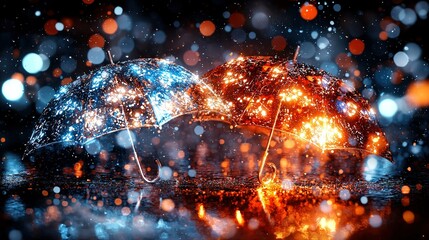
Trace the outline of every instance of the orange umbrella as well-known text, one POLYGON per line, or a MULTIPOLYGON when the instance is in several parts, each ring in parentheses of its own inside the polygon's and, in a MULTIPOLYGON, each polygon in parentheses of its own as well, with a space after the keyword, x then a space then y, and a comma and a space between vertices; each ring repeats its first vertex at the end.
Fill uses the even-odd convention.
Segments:
MULTIPOLYGON (((230 107, 232 120, 236 126, 257 126, 271 130, 270 142, 274 132, 286 133, 291 134, 316 146, 323 151, 341 149, 349 149, 358 150, 364 154, 374 154, 392 161, 392 158, 388 142, 382 129, 378 124, 373 110, 367 100, 362 97, 359 93, 344 81, 312 66, 281 58, 257 56, 249 56, 247 57, 239 57, 217 67, 206 73, 203 77, 219 96, 223 96, 225 103, 230 107)), ((261 164, 259 175, 260 179, 268 153, 269 142, 261 164)))

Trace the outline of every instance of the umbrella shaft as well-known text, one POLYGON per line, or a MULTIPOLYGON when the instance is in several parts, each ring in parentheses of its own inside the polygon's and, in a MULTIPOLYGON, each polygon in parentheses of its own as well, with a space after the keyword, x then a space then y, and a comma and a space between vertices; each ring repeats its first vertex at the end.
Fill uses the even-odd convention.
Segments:
POLYGON ((267 144, 266 149, 265 149, 261 164, 258 176, 259 178, 259 180, 262 184, 263 173, 266 163, 267 158, 269 153, 269 150, 271 143, 272 138, 274 134, 275 128, 278 118, 282 104, 282 101, 280 101, 279 104, 272 127, 270 133, 267 144))

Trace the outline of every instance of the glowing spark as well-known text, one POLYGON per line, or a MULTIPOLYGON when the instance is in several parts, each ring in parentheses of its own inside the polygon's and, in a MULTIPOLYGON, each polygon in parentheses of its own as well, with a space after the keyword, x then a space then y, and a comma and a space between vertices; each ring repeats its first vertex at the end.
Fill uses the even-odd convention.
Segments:
POLYGON ((357 105, 352 102, 347 102, 347 114, 350 118, 351 117, 355 116, 358 111, 358 109, 357 105))
POLYGON ((319 117, 314 118, 308 122, 304 122, 301 129, 298 133, 298 136, 304 139, 308 139, 318 146, 323 149, 329 148, 331 145, 335 145, 343 137, 342 132, 340 128, 334 124, 331 118, 319 116, 319 117))
POLYGON ((294 103, 301 107, 315 106, 314 101, 306 95, 304 95, 303 91, 299 89, 295 88, 291 88, 293 89, 284 90, 280 92, 279 96, 280 96, 282 101, 294 103))
POLYGON ((382 150, 385 145, 388 145, 387 141, 383 138, 381 137, 379 132, 375 132, 377 133, 370 135, 368 140, 367 143, 366 149, 370 152, 376 154, 378 154, 381 148, 382 150))
POLYGON ((205 217, 205 209, 203 204, 200 204, 198 208, 198 216, 201 220, 202 219, 205 217))
POLYGON ((244 225, 244 219, 240 211, 240 210, 237 209, 236 212, 235 217, 236 215, 236 219, 239 225, 242 226, 244 225))
POLYGON ((84 113, 85 129, 86 131, 91 132, 95 131, 100 128, 104 125, 104 116, 100 115, 95 111, 89 111, 84 113))
POLYGON ((321 218, 317 220, 317 221, 320 228, 326 230, 331 231, 329 232, 334 233, 336 230, 336 223, 334 219, 327 219, 324 217, 321 218))
POLYGON ((76 178, 80 178, 83 174, 82 167, 83 165, 83 161, 82 160, 78 161, 78 162, 74 164, 74 174, 76 178))

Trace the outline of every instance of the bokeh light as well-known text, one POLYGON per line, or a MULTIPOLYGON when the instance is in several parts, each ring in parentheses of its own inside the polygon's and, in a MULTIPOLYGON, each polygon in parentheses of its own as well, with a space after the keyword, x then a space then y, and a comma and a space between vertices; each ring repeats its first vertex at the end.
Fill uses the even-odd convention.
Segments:
POLYGON ((199 29, 202 35, 207 37, 212 35, 215 31, 216 27, 214 23, 212 21, 208 20, 201 22, 199 29))
POLYGON ((24 93, 24 87, 22 82, 18 80, 14 79, 8 79, 10 80, 6 80, 2 85, 2 93, 5 98, 10 101, 16 101, 22 98, 22 97, 24 93))
POLYGON ((253 15, 251 20, 253 27, 255 27, 257 29, 264 29, 268 27, 269 23, 269 17, 263 12, 258 12, 253 15))
POLYGON ((424 80, 426 81, 421 81, 412 83, 408 88, 407 90, 406 97, 410 104, 417 107, 425 107, 429 106, 429 80, 424 80))
POLYGON ((29 73, 31 73, 33 74, 38 72, 42 70, 43 66, 43 60, 41 56, 35 53, 30 53, 26 55, 25 56, 22 61, 22 65, 25 70, 29 73))
POLYGON ((115 15, 119 15, 118 16, 123 14, 123 8, 119 6, 116 6, 114 9, 114 10, 115 15))
POLYGON ((246 21, 246 19, 244 15, 242 13, 238 12, 235 12, 231 14, 228 21, 229 21, 229 24, 234 28, 238 28, 243 27, 246 21))
POLYGON ((91 49, 92 48, 96 47, 103 48, 105 44, 105 40, 103 36, 99 34, 95 34, 91 35, 88 41, 88 45, 91 49))
POLYGON ((101 64, 105 59, 105 54, 103 49, 99 47, 94 47, 89 50, 87 56, 88 60, 94 64, 101 64))
POLYGON ((198 52, 190 50, 189 50, 185 52, 183 56, 183 61, 184 61, 186 65, 190 66, 194 66, 200 61, 200 57, 198 52))
POLYGON ((383 117, 389 118, 394 116, 398 110, 398 107, 395 101, 396 100, 394 100, 390 98, 385 98, 379 102, 378 108, 380 113, 383 117))
POLYGON ((155 32, 154 31, 153 38, 154 43, 159 44, 163 44, 166 40, 166 33, 165 35, 164 31, 160 30, 155 32))
POLYGON ((395 64, 399 67, 404 67, 408 64, 409 60, 409 58, 407 54, 404 52, 400 51, 396 53, 393 58, 395 64))
POLYGON ((362 54, 365 48, 365 45, 363 41, 359 39, 354 39, 349 42, 349 49, 351 53, 355 55, 359 55, 362 54))
POLYGON ((373 228, 377 228, 381 226, 383 222, 382 217, 381 219, 380 215, 374 214, 375 215, 371 215, 369 219, 369 223, 373 228))
MULTIPOLYGON (((317 233, 319 238, 350 239, 375 235, 379 238, 394 236, 400 238, 418 239, 426 236, 428 223, 427 199, 429 102, 429 67, 427 30, 429 5, 427 0, 378 2, 338 1, 245 1, 197 1, 190 4, 172 1, 113 2, 84 0, 61 4, 49 1, 5 1, 2 22, 0 61, 2 68, 0 72, 1 95, 0 150, 3 200, 0 213, 4 227, 0 238, 25 239, 32 237, 26 229, 42 227, 33 233, 43 239, 50 239, 39 234, 56 233, 55 238, 85 238, 78 235, 84 232, 94 238, 175 238, 205 239, 199 230, 208 228, 207 239, 246 236, 271 239, 305 238, 317 233), (238 195, 223 201, 214 208, 206 198, 211 193, 200 188, 210 171, 219 172, 209 177, 228 178, 228 184, 239 180, 234 177, 257 167, 262 155, 256 149, 266 144, 265 132, 255 136, 262 138, 254 145, 247 130, 240 129, 243 139, 232 138, 230 132, 217 136, 212 133, 236 130, 220 124, 211 129, 205 123, 189 124, 189 134, 179 140, 173 138, 182 133, 183 128, 172 126, 168 142, 155 136, 170 128, 144 135, 137 132, 117 131, 110 140, 94 139, 73 150, 74 155, 67 159, 69 165, 60 170, 62 174, 69 174, 82 190, 106 181, 110 188, 124 178, 133 180, 128 189, 109 191, 108 187, 84 196, 66 191, 71 185, 61 186, 62 179, 57 179, 49 186, 39 188, 35 185, 15 194, 9 189, 31 175, 24 173, 21 156, 38 116, 64 85, 76 83, 77 77, 103 65, 137 58, 156 57, 180 64, 200 76, 219 65, 242 56, 263 55, 292 59, 298 46, 297 63, 307 63, 345 80, 342 90, 355 88, 370 105, 371 109, 356 110, 379 122, 386 134, 394 160, 391 168, 376 156, 364 157, 353 166, 364 175, 360 178, 348 179, 352 167, 336 166, 328 159, 302 155, 311 165, 287 156, 280 161, 282 167, 304 175, 281 179, 277 187, 260 189, 253 196, 257 201, 238 204, 251 195, 238 195), (152 198, 159 184, 141 184, 136 180, 136 160, 124 153, 132 148, 132 143, 142 150, 146 158, 167 158, 160 172, 163 194, 152 198), (199 182, 197 189, 182 199, 194 201, 192 207, 177 199, 169 188, 171 184, 180 189, 180 182, 174 182, 182 173, 188 183, 199 182), (330 186, 314 183, 329 180, 331 176, 321 174, 301 185, 296 182, 322 167, 333 170, 339 183, 329 195, 330 186), (384 180, 381 176, 391 170, 402 177, 384 180), (85 175, 99 172, 99 182, 85 175), (306 198, 305 208, 293 205, 306 198), (149 146, 138 146, 140 139, 147 140, 149 146), (242 161, 236 161, 235 154, 241 154, 242 161), (202 166, 210 167, 209 171, 200 171, 202 166), (113 146, 122 154, 112 153, 113 146), (183 172, 177 172, 178 166, 183 166, 183 172), (11 223, 23 223, 18 228, 11 223), (237 166, 245 166, 237 172, 237 166), (175 222, 179 215, 181 222, 175 222)), ((274 139, 271 155, 285 155, 299 147, 298 141, 274 139)), ((143 169, 154 175, 158 170, 152 160, 143 169)), ((334 100, 336 107, 347 109, 346 101, 334 100)), ((349 138, 346 142, 356 144, 357 139, 349 138)), ((219 180, 214 184, 216 189, 223 182, 219 180)), ((232 197, 224 193, 215 193, 223 197, 232 197)), ((279 166, 279 176, 285 173, 279 166)))
POLYGON ((414 223, 415 219, 415 216, 413 212, 409 210, 405 210, 407 211, 404 211, 403 216, 404 221, 409 224, 410 224, 414 223))
POLYGON ((420 18, 425 19, 426 19, 429 11, 429 3, 426 1, 420 1, 415 4, 415 9, 420 18))
POLYGON ((314 5, 307 2, 300 8, 300 13, 302 18, 305 20, 309 21, 315 19, 318 13, 318 11, 316 7, 314 5))
POLYGON ((44 31, 45 29, 46 34, 51 35, 55 35, 59 32, 58 31, 56 28, 57 20, 53 19, 51 19, 47 21, 44 26, 44 31))
POLYGON ((277 51, 283 51, 286 47, 287 43, 286 39, 282 36, 275 36, 272 40, 271 42, 272 46, 273 49, 277 51))
POLYGON ((111 18, 107 18, 109 19, 104 20, 102 24, 102 28, 105 33, 108 34, 113 34, 117 31, 118 27, 118 25, 115 19, 111 18))

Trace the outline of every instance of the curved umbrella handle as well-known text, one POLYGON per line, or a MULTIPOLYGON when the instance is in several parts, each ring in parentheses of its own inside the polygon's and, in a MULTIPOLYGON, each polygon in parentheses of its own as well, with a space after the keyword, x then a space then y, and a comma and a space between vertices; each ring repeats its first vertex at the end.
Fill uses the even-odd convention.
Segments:
POLYGON ((144 172, 140 165, 139 161, 138 163, 138 167, 139 166, 140 173, 143 179, 148 183, 154 183, 159 180, 160 176, 161 168, 162 166, 159 160, 157 158, 155 161, 158 167, 158 172, 156 177, 152 179, 149 179, 145 176, 146 172, 144 172))
MULTIPOLYGON (((124 114, 124 120, 126 127, 127 133, 130 140, 133 153, 135 161, 136 161, 139 169, 140 174, 144 180, 148 183, 155 183, 160 177, 161 168, 162 166, 159 160, 157 158, 155 161, 157 164, 158 168, 158 172, 157 176, 153 179, 148 179, 145 175, 146 173, 143 169, 140 163, 135 146, 133 140, 130 129, 128 126, 128 122, 124 114)), ((121 108, 123 113, 125 113, 124 107, 121 103, 121 108)))
POLYGON ((265 167, 265 162, 263 162, 263 166, 262 164, 258 175, 258 179, 261 184, 268 184, 272 182, 276 177, 277 168, 276 167, 274 163, 268 162, 266 166, 270 168, 270 171, 267 175, 264 171, 265 167))
MULTIPOLYGON (((148 179, 145 174, 147 173, 143 170, 143 169, 140 163, 139 158, 136 151, 135 146, 132 140, 131 141, 131 145, 135 161, 137 162, 137 164, 139 171, 140 174, 143 179, 144 180, 148 183, 153 183, 157 181, 160 177, 161 168, 162 166, 159 160, 157 158, 155 161, 158 167, 158 171, 157 176, 153 179, 148 179)), ((130 139, 132 139, 131 134, 129 128, 127 128, 128 136, 129 134, 130 139)))
POLYGON ((282 101, 280 101, 278 106, 273 124, 271 129, 266 148, 265 149, 263 157, 261 161, 261 165, 259 170, 258 177, 259 182, 263 184, 267 184, 274 180, 276 176, 276 172, 277 170, 274 164, 272 163, 268 163, 268 165, 271 169, 272 173, 269 177, 268 179, 264 179, 264 170, 266 163, 267 157, 268 159, 269 150, 272 138, 274 134, 275 128, 278 118, 282 105, 282 101))

